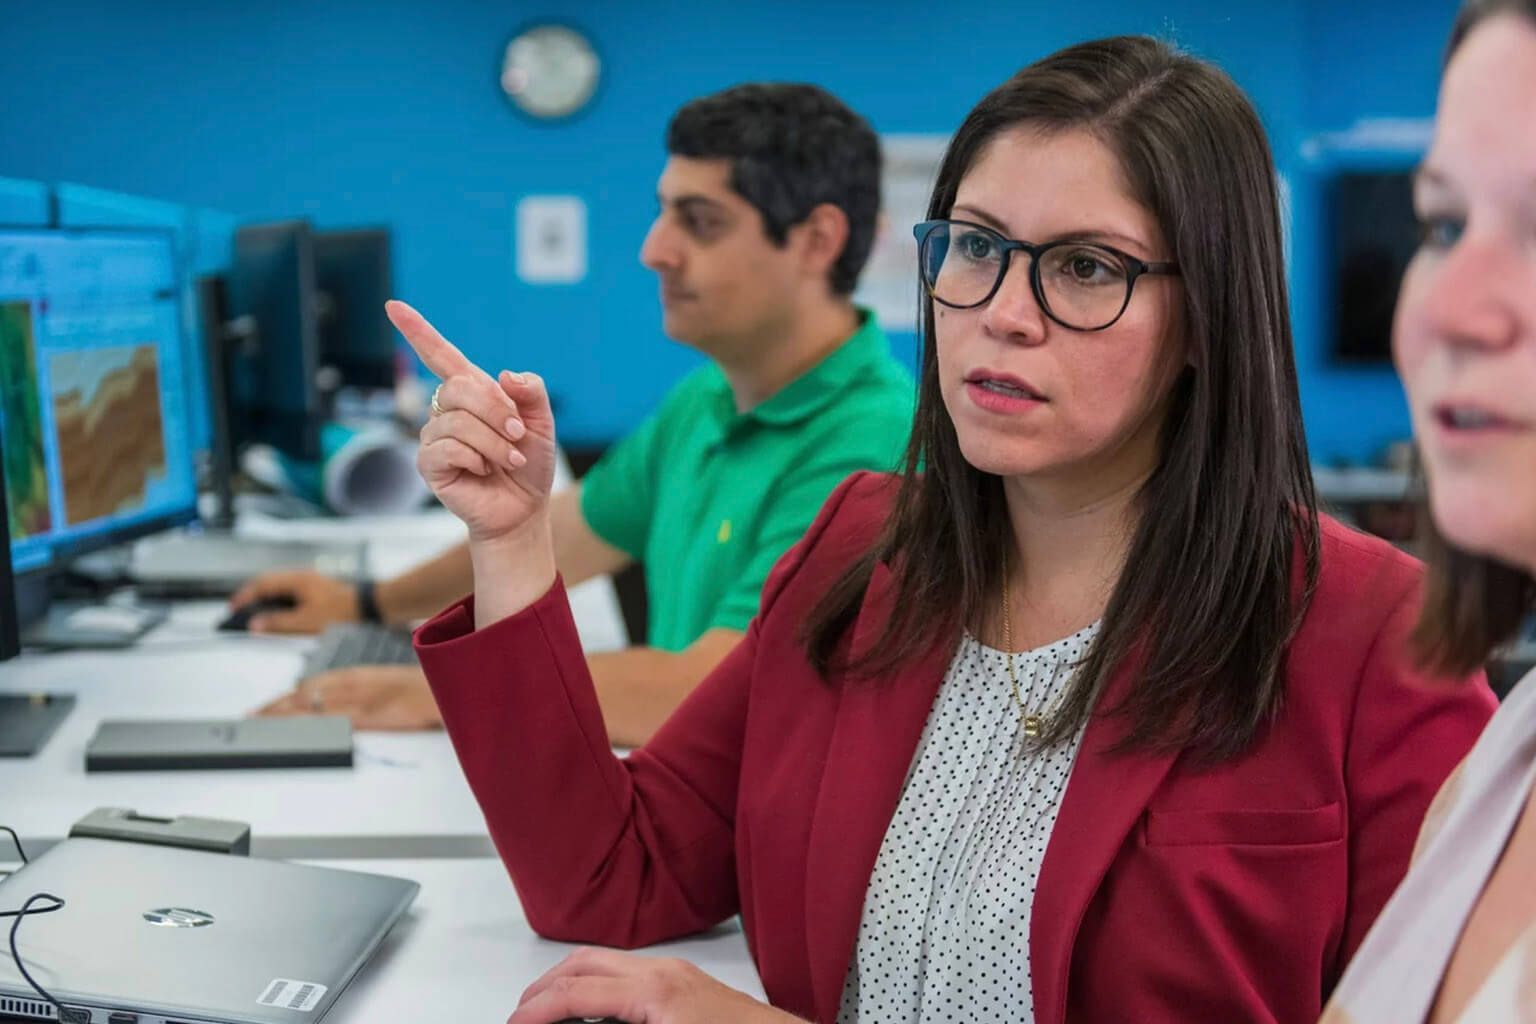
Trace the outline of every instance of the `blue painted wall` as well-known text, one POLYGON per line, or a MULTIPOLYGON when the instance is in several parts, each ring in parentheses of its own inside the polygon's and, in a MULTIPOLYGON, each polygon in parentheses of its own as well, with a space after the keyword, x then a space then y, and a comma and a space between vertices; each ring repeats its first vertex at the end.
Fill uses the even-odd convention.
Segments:
POLYGON ((47 226, 50 216, 50 192, 47 186, 39 182, 0 178, 0 224, 19 227, 26 226, 47 226))
MULTIPOLYGON (((1449 18, 1444 3, 1366 1, 1360 15, 1314 0, 1248 5, 1222 0, 1178 0, 1156 5, 1124 0, 1077 6, 1026 0, 956 17, 923 0, 865 3, 739 2, 505 4, 452 0, 332 0, 326 3, 25 3, 4 1, 0 37, 0 175, 86 184, 267 219, 306 214, 322 227, 384 222, 395 227, 397 288, 480 362, 541 369, 563 406, 562 433, 568 443, 605 443, 632 426, 698 358, 660 334, 653 277, 636 263, 637 248, 652 215, 665 118, 687 98, 749 78, 812 80, 835 90, 885 132, 951 131, 980 94, 1027 61, 1069 42, 1115 32, 1157 32, 1225 65, 1253 96, 1272 134, 1278 159, 1304 209, 1315 162, 1302 156, 1309 137, 1377 113, 1426 116, 1432 110, 1435 58, 1449 18), (501 97, 495 79, 501 47, 517 28, 553 16, 587 30, 606 62, 603 88, 592 109, 569 123, 545 126, 518 116, 501 97), (580 285, 533 288, 515 280, 512 245, 514 204, 529 193, 575 193, 589 203, 590 270, 580 285)), ((1313 451, 1324 459, 1369 457, 1384 439, 1407 433, 1390 371, 1342 373, 1327 366, 1305 286, 1298 288, 1298 344, 1313 451), (1353 415, 1336 414, 1341 402, 1359 401, 1353 415)), ((1308 272, 1315 240, 1302 226, 1294 237, 1299 280, 1308 272)), ((895 340, 903 355, 914 347, 908 335, 895 340)))

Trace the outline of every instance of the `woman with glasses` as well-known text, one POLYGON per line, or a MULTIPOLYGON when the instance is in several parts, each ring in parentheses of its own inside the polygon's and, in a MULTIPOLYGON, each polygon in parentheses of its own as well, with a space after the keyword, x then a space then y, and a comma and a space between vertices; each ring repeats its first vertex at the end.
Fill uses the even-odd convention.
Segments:
MULTIPOLYGON (((476 593, 418 633, 419 652, 454 742, 534 929, 552 938, 632 948, 708 928, 739 913, 771 1007, 753 1001, 686 965, 594 949, 577 952, 523 993, 515 1024, 604 1015, 650 1024, 703 1021, 940 1022, 1310 1021, 1406 866, 1418 817, 1492 711, 1485 685, 1429 688, 1399 654, 1416 609, 1420 569, 1401 553, 1317 515, 1303 440, 1287 316, 1274 170, 1256 112, 1224 73, 1147 38, 1117 38, 1072 47, 1028 67, 982 100, 952 139, 918 240, 926 303, 918 412, 903 472, 850 477, 769 580, 749 636, 642 750, 612 757, 550 550, 546 506, 554 427, 537 378, 500 378, 527 429, 516 468, 472 478, 424 453, 422 471, 474 538, 476 593)), ((422 320, 398 318, 428 366, 472 375, 422 320)))
MULTIPOLYGON (((1536 139, 1531 112, 1536 106, 1536 0, 1475 0, 1464 7, 1452 33, 1431 147, 1415 179, 1414 202, 1423 227, 1423 243, 1404 277, 1394 329, 1394 353, 1407 393, 1429 483, 1431 574, 1414 644, 1422 661, 1452 674, 1483 663, 1536 607, 1536 139)), ((1469 756, 1443 788, 1426 820, 1411 870, 1352 963, 1325 1018, 1331 1024, 1419 1024, 1423 1022, 1529 1022, 1536 1015, 1536 674, 1518 683, 1469 756)))

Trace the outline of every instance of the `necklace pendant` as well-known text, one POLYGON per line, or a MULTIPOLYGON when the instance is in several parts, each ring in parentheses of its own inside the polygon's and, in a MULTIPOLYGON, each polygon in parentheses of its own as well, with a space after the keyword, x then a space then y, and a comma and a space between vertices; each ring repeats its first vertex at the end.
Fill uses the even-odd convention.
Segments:
POLYGON ((1041 736, 1043 729, 1043 721, 1040 715, 1034 714, 1030 714, 1025 717, 1023 723, 1023 732, 1026 737, 1032 739, 1037 739, 1041 736))

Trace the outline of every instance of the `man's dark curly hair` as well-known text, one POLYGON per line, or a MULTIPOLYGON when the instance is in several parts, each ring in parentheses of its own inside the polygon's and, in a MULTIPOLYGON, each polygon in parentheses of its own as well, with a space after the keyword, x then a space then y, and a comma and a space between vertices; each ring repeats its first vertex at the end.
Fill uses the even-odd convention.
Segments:
POLYGON ((843 210, 849 223, 849 237, 828 281, 834 294, 845 295, 853 292, 873 244, 880 204, 881 153, 877 137, 866 121, 825 89, 810 84, 746 83, 694 100, 679 109, 668 127, 667 148, 671 155, 699 159, 728 159, 732 162, 731 187, 761 213, 769 239, 782 246, 791 227, 804 221, 818 204, 829 203, 843 210))

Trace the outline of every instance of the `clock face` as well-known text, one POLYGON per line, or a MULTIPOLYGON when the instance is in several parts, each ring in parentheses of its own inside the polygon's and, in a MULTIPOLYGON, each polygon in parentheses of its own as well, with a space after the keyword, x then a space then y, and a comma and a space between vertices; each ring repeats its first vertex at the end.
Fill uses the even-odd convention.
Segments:
POLYGON ((571 115, 587 104, 594 94, 600 77, 601 61, 589 41, 579 32, 565 26, 542 25, 520 33, 506 47, 500 79, 504 93, 522 110, 539 118, 557 118, 571 115))

